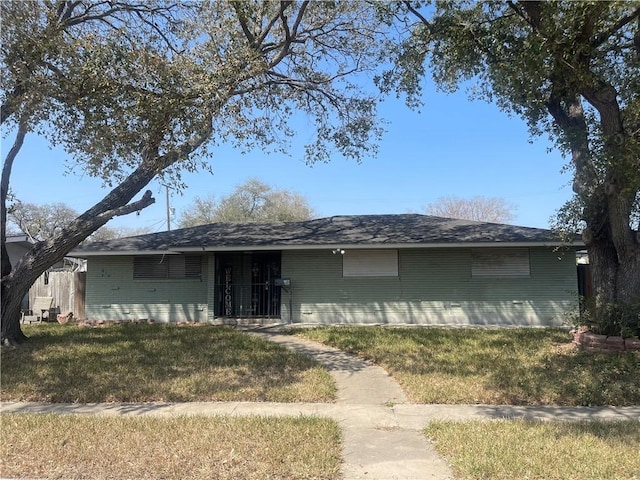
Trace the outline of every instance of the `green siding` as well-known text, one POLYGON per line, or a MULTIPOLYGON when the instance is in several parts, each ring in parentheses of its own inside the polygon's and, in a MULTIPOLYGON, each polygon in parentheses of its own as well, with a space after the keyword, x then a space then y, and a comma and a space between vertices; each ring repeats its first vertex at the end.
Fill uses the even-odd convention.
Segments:
POLYGON ((173 321, 206 321, 208 313, 208 286, 209 271, 207 257, 203 257, 202 280, 185 279, 177 280, 133 280, 133 256, 106 256, 104 257, 91 257, 88 262, 86 293, 86 317, 91 320, 108 320, 151 319, 162 322, 173 321))
POLYGON ((283 277, 291 278, 291 293, 282 292, 283 320, 306 323, 398 323, 467 325, 472 324, 499 325, 561 325, 563 314, 576 306, 577 282, 575 260, 570 254, 558 259, 558 254, 547 248, 530 248, 531 273, 529 277, 487 278, 471 278, 471 254, 468 248, 445 249, 399 249, 399 277, 342 278, 342 257, 327 250, 298 252, 294 251, 283 252, 282 261, 283 277))
MULTIPOLYGON (((291 286, 282 290, 281 319, 286 322, 323 324, 330 323, 372 323, 446 325, 561 325, 563 314, 577 306, 577 281, 575 260, 570 253, 560 258, 549 248, 530 248, 530 277, 486 278, 471 278, 471 250, 467 248, 443 249, 399 249, 399 273, 398 277, 342 277, 342 255, 333 255, 330 249, 282 252, 282 278, 291 278, 291 286)), ((88 264, 86 295, 86 317, 93 320, 152 319, 159 321, 214 321, 215 257, 211 254, 203 258, 202 280, 133 280, 133 256, 90 257, 88 264)))

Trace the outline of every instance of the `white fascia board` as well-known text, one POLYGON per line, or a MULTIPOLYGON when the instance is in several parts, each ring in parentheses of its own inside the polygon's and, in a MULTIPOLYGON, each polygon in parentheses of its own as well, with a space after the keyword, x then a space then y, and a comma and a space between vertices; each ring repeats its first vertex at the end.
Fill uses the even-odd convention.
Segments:
POLYGON ((33 244, 36 242, 26 235, 10 235, 6 237, 6 243, 24 243, 33 244))

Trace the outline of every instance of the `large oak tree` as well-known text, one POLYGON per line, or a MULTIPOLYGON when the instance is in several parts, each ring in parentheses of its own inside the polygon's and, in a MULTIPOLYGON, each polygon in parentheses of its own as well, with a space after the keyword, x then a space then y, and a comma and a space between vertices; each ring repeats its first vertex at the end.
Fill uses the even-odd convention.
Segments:
POLYGON ((588 250, 594 281, 596 315, 605 315, 610 305, 640 312, 640 237, 638 219, 633 213, 640 189, 640 1, 616 2, 463 1, 427 3, 407 1, 384 5, 381 10, 410 27, 409 36, 394 52, 394 66, 378 79, 384 91, 396 89, 407 94, 408 103, 415 105, 419 101, 421 78, 429 72, 439 87, 446 91, 454 91, 462 85, 467 86, 472 97, 494 102, 507 113, 526 119, 533 135, 548 135, 569 158, 575 196, 572 205, 577 206, 584 226, 582 235, 588 250))
POLYGON ((140 210, 154 201, 149 190, 134 202, 134 197, 153 179, 162 175, 164 182, 180 183, 180 170, 203 168, 214 145, 229 141, 240 149, 287 148, 287 138, 295 134, 289 120, 300 111, 311 119, 312 131, 304 134, 313 139, 306 149, 307 161, 327 161, 335 150, 353 159, 374 148, 379 133, 375 113, 376 99, 363 93, 350 79, 375 67, 380 44, 377 20, 366 3, 350 2, 237 1, 183 2, 161 1, 45 0, 1 2, 2 38, 1 122, 3 129, 15 132, 15 142, 5 158, 2 174, 2 314, 2 342, 21 342, 24 338, 19 325, 20 300, 38 276, 111 218, 140 210), (46 240, 40 241, 12 268, 5 253, 6 207, 12 163, 19 160, 19 150, 30 131, 39 133, 68 151, 70 166, 101 178, 113 188, 106 196, 46 240))

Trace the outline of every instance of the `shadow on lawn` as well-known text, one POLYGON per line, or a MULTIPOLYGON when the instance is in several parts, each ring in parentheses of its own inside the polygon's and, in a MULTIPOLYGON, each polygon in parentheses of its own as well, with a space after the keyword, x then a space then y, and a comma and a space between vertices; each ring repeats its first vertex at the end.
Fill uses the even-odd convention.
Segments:
POLYGON ((407 332, 408 337, 423 346, 418 352, 413 352, 403 363, 411 362, 411 373, 443 375, 462 379, 472 377, 481 378, 487 391, 492 391, 496 402, 509 405, 640 405, 640 353, 593 353, 581 351, 571 345, 567 332, 562 330, 519 329, 490 331, 464 330, 407 332))
POLYGON ((286 389, 296 388, 305 382, 305 375, 318 366, 311 359, 294 354, 268 342, 224 327, 202 327, 196 328, 159 325, 133 325, 123 324, 100 328, 88 328, 69 325, 60 326, 38 325, 28 330, 31 340, 24 345, 12 350, 2 350, 2 373, 3 399, 60 402, 160 402, 233 400, 264 401, 282 400, 292 393, 286 389))
POLYGON ((516 405, 640 405, 640 353, 591 353, 579 351, 571 345, 568 332, 560 329, 499 329, 491 330, 428 328, 390 329, 371 327, 344 327, 308 333, 320 340, 380 364, 399 379, 409 376, 413 395, 418 399, 438 382, 456 391, 457 399, 441 396, 447 394, 431 393, 423 397, 439 403, 482 403, 516 405))
POLYGON ((492 388, 502 392, 504 403, 514 405, 578 405, 582 406, 601 405, 615 405, 624 406, 640 404, 640 356, 636 353, 594 353, 581 351, 566 342, 562 345, 546 349, 533 362, 519 362, 515 359, 511 365, 500 361, 488 375, 487 388, 492 388))

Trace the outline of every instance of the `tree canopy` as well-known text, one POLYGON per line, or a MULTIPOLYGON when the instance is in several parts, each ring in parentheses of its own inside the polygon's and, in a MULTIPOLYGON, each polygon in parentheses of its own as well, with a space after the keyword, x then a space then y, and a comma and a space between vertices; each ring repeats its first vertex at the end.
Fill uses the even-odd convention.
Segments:
POLYGON ((9 1, 0 3, 2 24, 0 124, 17 135, 4 161, 1 186, 2 248, 6 232, 6 204, 12 166, 28 133, 37 132, 68 151, 70 166, 102 178, 113 190, 49 239, 39 242, 14 267, 2 262, 2 338, 20 340, 18 301, 40 274, 113 217, 143 209, 154 201, 149 190, 137 201, 132 200, 153 178, 161 177, 180 186, 180 171, 203 168, 217 144, 230 143, 240 149, 285 150, 294 132, 289 121, 294 114, 310 117, 315 134, 305 151, 307 162, 328 161, 334 152, 357 159, 374 151, 380 131, 376 123, 376 97, 363 92, 357 82, 365 78, 357 76, 377 68, 380 51, 381 26, 370 4, 357 2, 204 1, 200 2, 136 1, 9 1))
POLYGON ((568 167, 573 173, 574 211, 578 211, 584 226, 582 235, 589 252, 597 304, 602 307, 608 304, 640 305, 640 235, 633 207, 640 190, 640 2, 568 1, 490 1, 484 2, 468 1, 425 3, 408 1, 387 5, 383 10, 409 27, 409 36, 393 51, 394 65, 377 79, 383 91, 397 90, 406 94, 410 106, 420 102, 422 76, 430 73, 441 90, 450 91, 466 86, 472 98, 494 102, 508 114, 520 116, 527 122, 532 135, 548 135, 569 159, 568 167))
POLYGON ((191 205, 183 211, 179 223, 180 227, 188 227, 217 222, 246 223, 255 222, 280 222, 308 220, 313 217, 314 213, 307 200, 302 194, 292 191, 274 188, 257 179, 250 179, 236 187, 232 193, 216 201, 214 196, 202 198, 197 196, 191 205))

